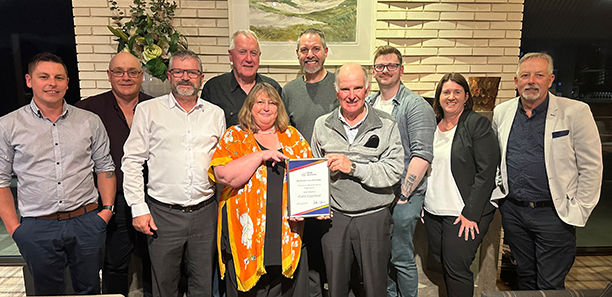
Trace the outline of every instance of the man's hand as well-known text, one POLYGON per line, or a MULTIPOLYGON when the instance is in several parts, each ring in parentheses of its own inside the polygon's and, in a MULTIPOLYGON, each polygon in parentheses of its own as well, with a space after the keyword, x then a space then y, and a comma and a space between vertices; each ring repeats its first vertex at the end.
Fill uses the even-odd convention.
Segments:
POLYGON ((349 174, 351 170, 351 166, 352 162, 346 156, 342 154, 328 154, 325 156, 327 159, 327 164, 330 170, 333 171, 340 171, 346 174, 349 174))
POLYGON ((139 216, 133 218, 133 225, 136 230, 147 235, 153 235, 153 231, 155 231, 159 228, 157 228, 151 215, 150 214, 147 214, 139 216))
POLYGON ((108 209, 104 209, 98 212, 98 216, 99 216, 108 224, 113 215, 112 211, 111 211, 108 209))

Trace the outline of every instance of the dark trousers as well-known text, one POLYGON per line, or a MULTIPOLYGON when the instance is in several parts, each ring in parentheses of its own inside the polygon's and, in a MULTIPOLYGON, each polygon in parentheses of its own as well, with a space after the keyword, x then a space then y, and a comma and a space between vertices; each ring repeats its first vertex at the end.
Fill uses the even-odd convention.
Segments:
POLYGON ((127 296, 129 292, 129 266, 132 254, 135 253, 142 262, 142 272, 143 290, 144 296, 151 296, 152 292, 151 281, 151 271, 149 255, 147 248, 146 235, 135 230, 132 224, 132 216, 130 207, 126 203, 124 196, 122 192, 117 192, 115 202, 115 214, 109 222, 107 229, 106 244, 106 249, 102 274, 102 292, 105 294, 122 294, 127 296))
POLYGON ((326 277, 325 268, 322 251, 321 240, 323 233, 323 227, 327 222, 319 220, 315 218, 306 218, 305 223, 303 241, 307 251, 308 251, 309 283, 310 297, 321 297, 324 290, 324 285, 327 281, 326 277))
POLYGON ((233 260, 231 255, 226 254, 226 279, 227 289, 226 291, 227 297, 309 297, 308 262, 307 250, 302 246, 299 263, 292 280, 282 275, 281 266, 266 266, 266 274, 262 275, 254 287, 247 292, 239 291, 237 287, 236 274, 233 260))
POLYGON ((64 278, 66 267, 69 267, 73 286, 74 294, 92 295, 100 293, 99 271, 103 260, 106 223, 101 217, 97 215, 97 211, 91 211, 75 218, 64 220, 40 219, 29 217, 22 218, 21 225, 15 230, 13 237, 28 267, 33 279, 35 295, 65 295, 66 284, 64 278))
POLYGON ((162 206, 152 202, 148 202, 152 217, 158 229, 153 236, 148 236, 148 246, 151 264, 153 287, 153 296, 170 297, 178 296, 178 287, 181 270, 181 261, 184 260, 187 280, 187 296, 212 296, 213 266, 216 242, 217 211, 218 207, 214 200, 200 209, 189 212, 162 206))
POLYGON ((474 286, 473 274, 470 267, 475 257, 477 250, 488 230, 489 225, 494 217, 494 211, 482 216, 478 224, 479 234, 475 233, 475 239, 471 239, 471 234, 466 242, 464 234, 460 237, 458 236, 461 223, 453 224, 457 217, 453 216, 439 216, 431 214, 425 211, 424 221, 428 242, 428 253, 437 263, 442 264, 445 283, 447 291, 447 296, 460 296, 469 297, 473 296, 474 286))
POLYGON ((357 261, 364 285, 366 296, 370 297, 387 296, 387 266, 390 258, 391 248, 391 234, 392 220, 389 208, 367 215, 350 217, 335 210, 332 218, 328 220, 322 240, 322 245, 329 287, 330 297, 344 297, 349 295, 349 284, 351 280, 351 268, 353 261, 357 261))
POLYGON ((562 221, 557 214, 553 206, 549 206, 532 208, 528 206, 519 206, 505 199, 501 201, 499 209, 502 216, 502 225, 504 229, 504 238, 509 245, 513 256, 517 263, 517 273, 519 277, 518 287, 522 290, 560 290, 565 288, 564 281, 572 266, 576 255, 576 245, 575 228, 562 221))

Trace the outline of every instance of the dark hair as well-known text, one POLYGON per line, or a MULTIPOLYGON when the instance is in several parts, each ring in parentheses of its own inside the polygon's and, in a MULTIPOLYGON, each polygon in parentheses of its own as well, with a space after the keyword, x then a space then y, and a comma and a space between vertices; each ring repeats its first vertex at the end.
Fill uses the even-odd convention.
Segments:
POLYGON ((392 46, 386 45, 385 45, 376 49, 375 53, 374 54, 374 63, 378 57, 384 55, 391 54, 395 54, 397 57, 400 65, 402 65, 403 61, 401 52, 396 48, 392 46))
POLYGON ((440 97, 444 83, 451 81, 456 83, 463 87, 465 93, 468 98, 464 105, 464 110, 468 111, 473 109, 473 99, 470 92, 469 85, 464 76, 458 73, 446 73, 441 79, 438 84, 436 88, 433 106, 434 111, 437 118, 440 119, 444 118, 444 113, 442 108, 440 105, 440 97))
POLYGON ((259 128, 253 120, 252 109, 255 104, 260 93, 263 92, 267 95, 271 102, 277 103, 277 117, 274 125, 279 132, 284 132, 289 125, 289 118, 282 100, 276 89, 266 82, 259 82, 250 91, 238 115, 239 124, 243 129, 255 132, 259 131, 259 128))
POLYGON ((324 49, 328 47, 327 46, 324 32, 318 29, 314 28, 308 28, 300 34, 297 40, 297 47, 299 51, 299 43, 302 36, 306 34, 315 34, 319 36, 324 49))
POLYGON ((68 74, 67 66, 64 63, 62 59, 58 56, 54 54, 48 52, 44 52, 38 54, 31 58, 28 64, 28 75, 32 75, 38 63, 43 62, 51 62, 61 64, 64 68, 67 76, 68 74))

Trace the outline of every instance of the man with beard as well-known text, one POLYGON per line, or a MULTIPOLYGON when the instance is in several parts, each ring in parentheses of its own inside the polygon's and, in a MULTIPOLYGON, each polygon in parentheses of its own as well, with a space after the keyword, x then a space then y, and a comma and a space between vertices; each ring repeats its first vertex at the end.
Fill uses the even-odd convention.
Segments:
POLYGON ((576 253, 575 227, 583 227, 599 199, 602 180, 602 163, 601 144, 596 124, 588 105, 578 101, 556 96, 547 91, 554 81, 552 57, 544 53, 529 53, 520 59, 514 82, 520 96, 497 106, 494 111, 493 128, 498 136, 502 157, 500 169, 501 181, 498 191, 494 192, 493 199, 506 198, 498 202, 505 236, 517 264, 517 273, 519 277, 519 290, 555 290, 564 289, 564 280, 573 264, 576 253))
POLYGON ((338 101, 336 100, 334 86, 335 75, 325 70, 324 64, 328 51, 324 33, 318 29, 310 28, 301 33, 297 41, 297 47, 296 51, 299 62, 305 74, 287 83, 283 89, 282 96, 287 112, 290 118, 291 125, 297 128, 307 141, 311 140, 314 123, 318 117, 331 111, 338 106, 338 101))
POLYGON ((225 111, 226 126, 238 125, 238 113, 251 89, 257 82, 266 82, 273 86, 280 95, 283 89, 280 86, 274 79, 257 73, 259 66, 261 53, 257 36, 253 31, 246 29, 242 29, 233 33, 230 40, 230 45, 228 51, 229 55, 229 59, 232 64, 232 71, 215 77, 206 82, 201 93, 201 98, 220 107, 225 111))
POLYGON ((123 173, 120 166, 123 155, 123 146, 129 134, 136 104, 152 97, 139 91, 142 83, 142 71, 140 61, 132 54, 125 52, 120 52, 111 59, 107 73, 108 79, 111 84, 111 91, 90 97, 75 104, 77 106, 95 113, 100 117, 110 138, 111 155, 116 166, 115 172, 117 177, 117 190, 114 209, 116 213, 109 222, 107 228, 105 257, 102 272, 102 292, 106 294, 120 293, 127 296, 129 292, 129 279, 128 275, 132 252, 137 248, 137 252, 142 260, 143 268, 143 287, 146 297, 151 295, 150 267, 144 234, 136 232, 131 223, 131 211, 126 202, 123 193, 123 173))
POLYGON ((390 46, 380 46, 374 55, 373 75, 378 84, 380 91, 366 98, 366 102, 370 103, 374 108, 382 110, 393 116, 397 121, 404 151, 404 171, 400 179, 401 185, 396 191, 396 204, 393 208, 394 231, 391 243, 392 247, 387 290, 387 296, 391 297, 400 296, 417 296, 418 290, 418 273, 414 255, 413 235, 423 206, 427 182, 425 174, 433 158, 433 142, 436 125, 435 115, 430 104, 421 97, 404 86, 401 81, 403 71, 402 56, 397 48, 390 46))
POLYGON ((168 78, 172 86, 172 93, 139 104, 136 109, 130 134, 125 144, 122 165, 125 197, 132 210, 133 224, 136 230, 148 235, 148 246, 152 269, 153 296, 177 296, 181 259, 185 264, 188 281, 188 296, 211 296, 216 238, 217 206, 214 197, 214 186, 210 182, 206 173, 214 149, 225 129, 224 113, 219 107, 198 98, 198 92, 204 78, 199 57, 192 51, 177 51, 172 55, 169 65, 168 78), (142 168, 146 160, 149 170, 147 187, 148 192, 145 198, 142 168))
MULTIPOLYGON (((328 51, 324 33, 318 29, 310 28, 301 33, 298 38, 296 52, 301 66, 305 74, 287 83, 283 89, 282 96, 291 125, 297 128, 307 141, 310 142, 315 120, 319 117, 331 111, 339 105, 336 99, 334 85, 335 75, 325 70, 324 64, 328 51)), ((313 218, 307 218, 305 224, 304 242, 308 252, 310 291, 310 296, 321 296, 323 289, 325 270, 321 248, 322 222, 313 218)))

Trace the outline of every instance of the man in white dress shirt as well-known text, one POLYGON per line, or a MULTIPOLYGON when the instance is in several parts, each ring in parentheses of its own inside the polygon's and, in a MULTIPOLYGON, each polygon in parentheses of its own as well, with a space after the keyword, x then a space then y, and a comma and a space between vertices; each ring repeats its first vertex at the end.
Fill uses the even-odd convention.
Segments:
POLYGON ((225 129, 224 112, 218 107, 197 97, 204 78, 199 57, 191 51, 176 51, 170 59, 168 77, 172 87, 172 93, 139 104, 136 109, 130 134, 125 144, 122 165, 125 197, 132 210, 133 224, 137 231, 147 234, 152 270, 153 296, 177 296, 181 259, 186 263, 188 281, 188 296, 211 296, 213 264, 216 239, 217 205, 214 198, 214 187, 209 181, 206 170, 218 141, 225 129), (146 195, 142 169, 145 161, 148 165, 148 180, 146 195))

